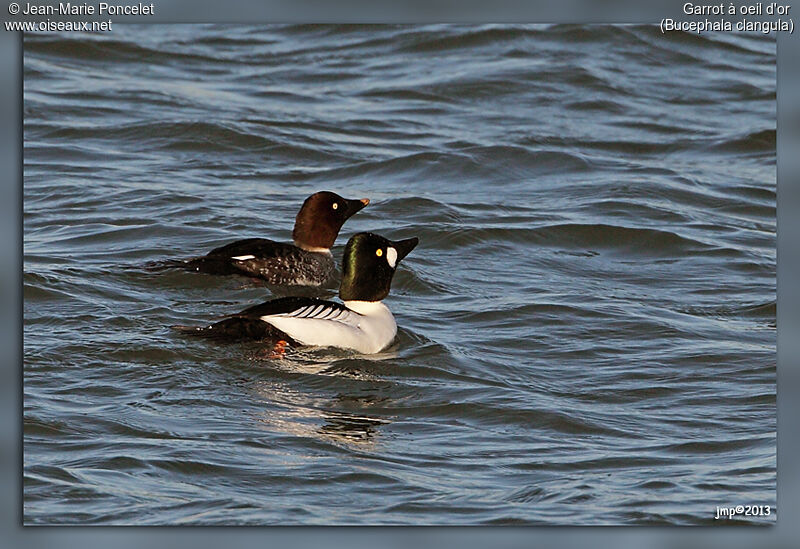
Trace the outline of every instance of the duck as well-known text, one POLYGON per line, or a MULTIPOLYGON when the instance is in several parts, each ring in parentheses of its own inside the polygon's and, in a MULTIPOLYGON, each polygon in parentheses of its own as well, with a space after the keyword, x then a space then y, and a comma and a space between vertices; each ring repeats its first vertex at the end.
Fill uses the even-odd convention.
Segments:
POLYGON ((331 191, 319 191, 308 197, 297 214, 292 234, 293 240, 292 244, 261 238, 248 238, 215 248, 203 256, 184 261, 182 265, 189 270, 214 275, 226 275, 237 274, 262 279, 268 284, 276 286, 286 285, 297 286, 324 286, 334 280, 336 268, 331 249, 343 224, 352 216, 370 203, 369 199, 346 199, 331 191))
POLYGON ((306 346, 339 348, 365 354, 376 354, 392 344, 397 332, 397 324, 390 310, 382 301, 389 295, 392 280, 400 262, 416 247, 419 241, 416 237, 394 241, 370 232, 362 232, 351 237, 345 247, 342 262, 342 277, 339 289, 340 302, 313 297, 293 296, 274 299, 248 308, 205 327, 175 326, 181 331, 191 335, 228 342, 236 341, 257 340, 274 345, 282 350, 287 346, 298 347, 306 346))

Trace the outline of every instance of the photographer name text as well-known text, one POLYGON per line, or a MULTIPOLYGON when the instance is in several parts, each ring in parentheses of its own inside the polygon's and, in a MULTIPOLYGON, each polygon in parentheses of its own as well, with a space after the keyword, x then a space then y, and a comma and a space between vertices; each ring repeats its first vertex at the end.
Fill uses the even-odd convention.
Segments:
POLYGON ((24 4, 20 13, 24 15, 133 15, 154 15, 154 4, 145 4, 141 3, 128 5, 118 5, 101 2, 95 6, 95 5, 84 3, 70 3, 69 2, 56 5, 33 4, 29 3, 24 4))

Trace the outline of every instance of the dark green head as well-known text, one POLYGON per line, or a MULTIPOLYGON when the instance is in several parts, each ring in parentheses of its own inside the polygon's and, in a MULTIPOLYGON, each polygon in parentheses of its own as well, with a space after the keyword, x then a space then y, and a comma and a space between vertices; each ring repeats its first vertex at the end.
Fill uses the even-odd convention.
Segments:
POLYGON ((418 243, 418 237, 397 241, 391 241, 379 235, 371 233, 359 233, 350 238, 345 248, 342 265, 343 272, 339 295, 341 299, 345 301, 355 300, 362 301, 381 301, 389 294, 392 279, 398 264, 418 243))

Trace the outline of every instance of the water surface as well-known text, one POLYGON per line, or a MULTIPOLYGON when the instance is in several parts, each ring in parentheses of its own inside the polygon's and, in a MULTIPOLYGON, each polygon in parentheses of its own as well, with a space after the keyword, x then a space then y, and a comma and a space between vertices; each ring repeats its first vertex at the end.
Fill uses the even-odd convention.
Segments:
POLYGON ((771 525, 776 518, 776 49, 774 35, 668 33, 646 26, 116 26, 111 34, 27 34, 24 47, 24 522, 39 524, 713 524, 717 505, 772 505, 771 515, 746 522, 771 525), (393 238, 420 237, 420 244, 402 264, 387 301, 401 327, 395 345, 374 357, 316 348, 269 361, 258 344, 219 346, 180 337, 170 325, 203 323, 282 293, 246 279, 147 269, 149 262, 195 255, 238 238, 265 237, 288 242, 295 214, 305 197, 322 188, 373 202, 345 225, 333 253, 338 259, 349 235, 366 229, 393 238))

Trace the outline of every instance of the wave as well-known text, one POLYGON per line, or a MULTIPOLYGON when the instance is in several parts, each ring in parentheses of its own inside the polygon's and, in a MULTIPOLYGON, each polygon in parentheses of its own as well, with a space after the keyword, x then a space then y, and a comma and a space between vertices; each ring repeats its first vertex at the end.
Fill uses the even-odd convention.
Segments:
MULTIPOLYGON (((98 38, 89 38, 84 35, 80 38, 67 38, 56 35, 39 37, 35 40, 25 39, 23 43, 24 55, 33 54, 71 59, 77 61, 87 61, 111 64, 138 64, 146 60, 151 63, 170 63, 183 62, 188 63, 197 62, 209 64, 214 64, 220 62, 217 58, 196 53, 192 53, 176 48, 151 48, 135 42, 114 39, 98 38)), ((234 59, 226 59, 224 63, 236 63, 234 59)))
POLYGON ((765 129, 760 131, 749 132, 743 135, 723 140, 714 145, 713 150, 736 153, 768 153, 774 156, 776 153, 776 129, 765 129))
POLYGON ((570 249, 600 250, 644 257, 684 257, 688 255, 701 254, 717 255, 721 253, 736 255, 736 250, 719 244, 701 241, 669 230, 604 224, 563 223, 530 228, 519 227, 513 228, 487 228, 476 226, 466 226, 450 227, 446 230, 436 231, 424 240, 427 246, 450 249, 474 245, 489 245, 489 243, 514 243, 542 247, 552 247, 570 249))

